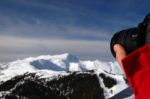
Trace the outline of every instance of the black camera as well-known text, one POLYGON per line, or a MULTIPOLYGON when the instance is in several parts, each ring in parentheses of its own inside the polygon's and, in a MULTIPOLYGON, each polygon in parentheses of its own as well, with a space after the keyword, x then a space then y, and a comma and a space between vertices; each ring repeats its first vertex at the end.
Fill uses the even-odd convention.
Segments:
POLYGON ((127 54, 129 54, 138 48, 143 46, 147 43, 150 43, 150 14, 149 14, 144 18, 143 22, 142 22, 136 27, 131 28, 120 31, 114 34, 114 35, 111 40, 110 47, 112 53, 115 58, 116 56, 116 55, 113 48, 115 44, 121 44, 124 48, 126 50, 127 54))

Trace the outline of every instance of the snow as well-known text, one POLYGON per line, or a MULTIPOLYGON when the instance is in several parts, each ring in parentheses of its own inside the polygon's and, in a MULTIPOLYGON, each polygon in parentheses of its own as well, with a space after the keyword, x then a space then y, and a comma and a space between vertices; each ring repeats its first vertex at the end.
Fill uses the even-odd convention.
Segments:
POLYGON ((43 75, 40 77, 47 78, 47 77, 50 78, 57 77, 57 75, 68 75, 68 71, 71 72, 77 71, 81 72, 85 72, 90 70, 94 70, 94 71, 97 75, 99 77, 99 81, 102 83, 103 83, 102 79, 99 76, 100 73, 103 73, 110 77, 115 79, 117 81, 117 85, 109 89, 104 86, 104 84, 102 84, 102 86, 105 90, 105 95, 108 99, 109 98, 113 96, 123 90, 129 86, 125 83, 124 78, 123 72, 121 70, 120 66, 115 62, 103 62, 98 60, 92 61, 88 60, 88 61, 79 59, 75 56, 68 53, 64 53, 66 54, 56 55, 44 55, 37 57, 32 57, 21 60, 14 61, 6 64, 0 64, 0 68, 3 68, 1 69, 0 70, 0 81, 6 81, 11 78, 17 75, 23 74, 27 72, 35 72, 40 75, 43 75))

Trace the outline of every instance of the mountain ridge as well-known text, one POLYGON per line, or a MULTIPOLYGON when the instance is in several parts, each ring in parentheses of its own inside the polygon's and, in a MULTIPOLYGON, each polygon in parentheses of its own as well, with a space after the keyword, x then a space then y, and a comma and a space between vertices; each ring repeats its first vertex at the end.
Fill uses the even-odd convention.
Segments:
POLYGON ((3 70, 0 70, 0 82, 2 81, 4 82, 18 75, 22 75, 27 72, 31 73, 35 73, 41 77, 41 78, 45 78, 52 79, 56 77, 56 78, 60 75, 69 75, 69 72, 79 72, 84 73, 82 72, 92 71, 96 74, 99 79, 99 82, 101 82, 101 86, 104 90, 105 94, 105 97, 111 97, 128 87, 128 86, 125 81, 124 78, 123 74, 120 68, 116 62, 104 62, 97 60, 93 61, 87 60, 89 61, 84 60, 80 60, 77 56, 67 53, 59 55, 43 55, 36 57, 31 57, 20 60, 14 61, 7 64, 0 66, 3 67, 3 70), (104 78, 108 79, 106 78, 109 77, 116 80, 117 84, 114 86, 113 86, 110 88, 105 87, 105 83, 103 81, 104 78), (99 75, 103 74, 106 76, 101 76, 99 75))

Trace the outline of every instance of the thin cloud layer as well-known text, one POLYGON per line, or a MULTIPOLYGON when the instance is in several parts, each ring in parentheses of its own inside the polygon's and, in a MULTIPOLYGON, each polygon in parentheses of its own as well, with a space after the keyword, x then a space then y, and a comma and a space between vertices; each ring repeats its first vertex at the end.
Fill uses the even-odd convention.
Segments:
POLYGON ((90 59, 95 59, 95 57, 99 59, 103 59, 104 61, 104 58, 109 58, 103 55, 109 55, 109 42, 107 41, 95 41, 79 40, 75 40, 53 39, 38 39, 28 38, 10 37, 6 37, 2 36, 4 37, 0 37, 1 40, 0 45, 0 52, 1 56, 6 57, 6 56, 9 57, 13 56, 15 61, 20 54, 20 58, 22 58, 26 56, 35 56, 43 54, 51 54, 66 53, 66 52, 74 54, 81 57, 83 59, 87 59, 87 57, 90 59), (18 56, 16 57, 15 58, 15 53, 18 56))
POLYGON ((113 35, 116 31, 130 27, 137 26, 137 25, 149 11, 149 7, 150 1, 136 0, 128 0, 124 1, 116 0, 96 0, 94 1, 88 0, 31 0, 4 0, 0 2, 0 56, 0 61, 9 61, 30 56, 35 56, 43 54, 59 54, 68 52, 76 55, 84 59, 94 59, 111 60, 113 59, 109 49, 110 40, 113 35))
MULTIPOLYGON (((83 1, 79 0, 73 1, 65 0, 61 3, 60 0, 30 0, 32 1, 24 0, 6 0, 0 2, 0 34, 7 35, 23 36, 32 37, 55 37, 59 35, 62 37, 67 38, 80 39, 78 38, 85 39, 90 39, 94 40, 101 39, 101 35, 106 34, 111 35, 119 29, 126 28, 132 26, 136 26, 138 22, 142 17, 143 16, 139 13, 134 12, 136 11, 129 11, 132 7, 136 7, 132 1, 128 0, 123 2, 118 0, 107 2, 103 0, 96 0, 95 2, 91 2, 90 0, 83 1), (90 29, 90 33, 86 31, 85 31, 86 29, 90 29), (83 33, 83 29, 84 29, 85 32, 83 33), (68 30, 70 29, 71 31, 68 30)), ((109 38, 106 35, 105 37, 108 41, 109 38)), ((143 5, 138 5, 138 7, 142 6, 143 5)), ((138 0, 137 3, 139 2, 138 0)))

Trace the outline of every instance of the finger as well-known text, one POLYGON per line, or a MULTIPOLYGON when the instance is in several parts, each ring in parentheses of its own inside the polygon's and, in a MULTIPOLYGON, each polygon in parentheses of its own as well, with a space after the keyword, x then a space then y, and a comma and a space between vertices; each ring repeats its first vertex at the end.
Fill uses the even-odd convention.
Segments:
POLYGON ((119 44, 115 44, 114 46, 114 50, 116 53, 116 60, 118 63, 118 64, 122 66, 122 61, 127 55, 125 49, 119 44))

